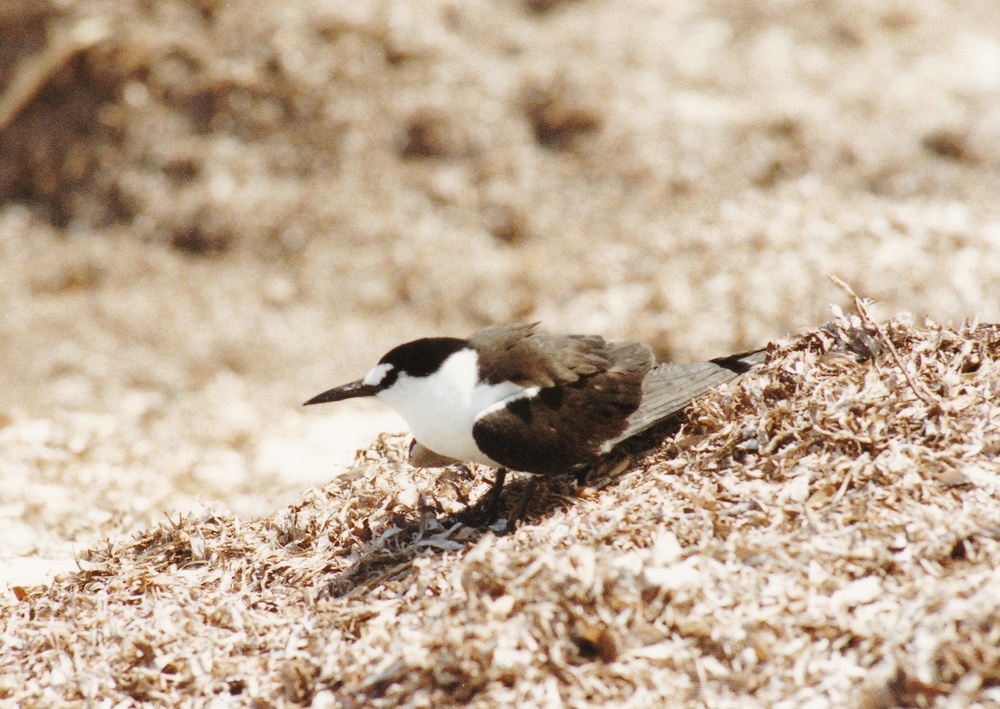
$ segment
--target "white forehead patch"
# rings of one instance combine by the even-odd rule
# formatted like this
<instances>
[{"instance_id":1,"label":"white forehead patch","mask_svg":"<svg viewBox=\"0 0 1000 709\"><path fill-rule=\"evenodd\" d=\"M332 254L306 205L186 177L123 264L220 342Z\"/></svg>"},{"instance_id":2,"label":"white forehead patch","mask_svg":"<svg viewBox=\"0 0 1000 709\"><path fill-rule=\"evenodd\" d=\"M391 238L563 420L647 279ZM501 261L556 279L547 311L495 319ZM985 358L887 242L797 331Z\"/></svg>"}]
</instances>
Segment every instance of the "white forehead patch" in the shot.
<instances>
[{"instance_id":1,"label":"white forehead patch","mask_svg":"<svg viewBox=\"0 0 1000 709\"><path fill-rule=\"evenodd\" d=\"M363 380L363 384L371 386L376 386L380 384L388 373L395 368L393 365L388 363L380 363L370 370Z\"/></svg>"}]
</instances>

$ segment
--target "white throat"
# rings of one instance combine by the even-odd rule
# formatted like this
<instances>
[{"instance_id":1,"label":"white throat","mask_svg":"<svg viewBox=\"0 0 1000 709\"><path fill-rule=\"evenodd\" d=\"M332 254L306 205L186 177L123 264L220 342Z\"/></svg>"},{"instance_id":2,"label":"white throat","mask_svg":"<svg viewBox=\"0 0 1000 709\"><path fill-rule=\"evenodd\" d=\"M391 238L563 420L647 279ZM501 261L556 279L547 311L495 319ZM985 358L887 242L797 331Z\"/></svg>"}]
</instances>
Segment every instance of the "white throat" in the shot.
<instances>
[{"instance_id":1,"label":"white throat","mask_svg":"<svg viewBox=\"0 0 1000 709\"><path fill-rule=\"evenodd\" d=\"M379 393L377 397L392 406L406 421L416 439L426 447L439 454L460 460L499 467L497 462L493 461L480 452L472 436L472 429L478 416L491 407L507 399L533 395L537 391L509 382L492 385L479 382L478 355L474 349L462 349L449 356L437 371L427 377L412 377L401 371L393 385ZM385 373L373 370L372 374L381 378Z\"/></svg>"}]
</instances>

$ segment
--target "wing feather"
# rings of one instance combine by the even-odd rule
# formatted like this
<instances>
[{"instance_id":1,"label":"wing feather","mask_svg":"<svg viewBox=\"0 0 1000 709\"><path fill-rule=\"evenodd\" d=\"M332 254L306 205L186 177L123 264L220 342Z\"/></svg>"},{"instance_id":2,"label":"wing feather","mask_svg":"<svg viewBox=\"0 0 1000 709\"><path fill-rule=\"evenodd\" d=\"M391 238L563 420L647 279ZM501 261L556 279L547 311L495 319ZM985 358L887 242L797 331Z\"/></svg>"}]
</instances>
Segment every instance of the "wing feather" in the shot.
<instances>
[{"instance_id":1,"label":"wing feather","mask_svg":"<svg viewBox=\"0 0 1000 709\"><path fill-rule=\"evenodd\" d=\"M488 343L494 346L480 350L494 353L506 349L510 357L491 359L485 371L500 371L503 377L534 389L530 396L519 392L498 406L491 407L477 418L473 431L477 446L492 459L514 470L547 474L570 471L592 462L598 457L603 443L626 429L630 415L636 411L642 400L642 381L655 360L649 345L635 342L608 343L601 337L555 335L524 326L508 341L487 340L511 335L509 329L490 329L476 334L474 343Z\"/></svg>"},{"instance_id":2,"label":"wing feather","mask_svg":"<svg viewBox=\"0 0 1000 709\"><path fill-rule=\"evenodd\" d=\"M712 360L687 364L677 364L669 363L658 365L649 372L644 379L642 401L639 407L629 418L627 426L620 434L606 442L605 449L609 450L617 444L646 430L686 407L691 402L719 386L736 378L763 361L766 356L765 350L761 349Z\"/></svg>"}]
</instances>

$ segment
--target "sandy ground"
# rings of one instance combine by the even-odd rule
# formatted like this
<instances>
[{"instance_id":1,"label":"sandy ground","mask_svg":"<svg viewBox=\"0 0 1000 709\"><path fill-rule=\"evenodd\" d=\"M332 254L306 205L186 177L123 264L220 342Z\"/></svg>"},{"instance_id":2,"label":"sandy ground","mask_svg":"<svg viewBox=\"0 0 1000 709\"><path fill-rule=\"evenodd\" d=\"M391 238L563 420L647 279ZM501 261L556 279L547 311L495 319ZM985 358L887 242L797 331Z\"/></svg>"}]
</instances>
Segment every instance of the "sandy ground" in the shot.
<instances>
[{"instance_id":1,"label":"sandy ground","mask_svg":"<svg viewBox=\"0 0 1000 709\"><path fill-rule=\"evenodd\" d=\"M301 410L299 403L319 391L362 374L389 346L421 335L466 333L494 321L543 320L548 327L649 340L664 359L695 360L763 344L829 320L829 305L848 301L824 276L834 273L880 303L882 315L905 311L947 322L1000 320L1000 8L993 2L630 2L264 2L78 0L3 3L0 20L0 579L21 585L39 582L87 547L208 506L248 518L271 513L334 476L379 431L403 428L378 407Z\"/></svg>"},{"instance_id":2,"label":"sandy ground","mask_svg":"<svg viewBox=\"0 0 1000 709\"><path fill-rule=\"evenodd\" d=\"M15 586L0 601L0 698L13 705L61 704L364 707L518 706L839 707L995 707L1000 699L1000 377L1000 326L915 327L904 317L880 325L859 310L768 350L768 362L696 401L673 432L631 442L580 488L571 479L516 476L506 486L495 525L469 525L469 501L487 493L489 472L464 468L416 469L406 463L406 435L382 435L350 465L288 506L257 518L210 509L166 521L129 537L118 537L79 553L79 569L38 587Z\"/></svg>"}]
</instances>

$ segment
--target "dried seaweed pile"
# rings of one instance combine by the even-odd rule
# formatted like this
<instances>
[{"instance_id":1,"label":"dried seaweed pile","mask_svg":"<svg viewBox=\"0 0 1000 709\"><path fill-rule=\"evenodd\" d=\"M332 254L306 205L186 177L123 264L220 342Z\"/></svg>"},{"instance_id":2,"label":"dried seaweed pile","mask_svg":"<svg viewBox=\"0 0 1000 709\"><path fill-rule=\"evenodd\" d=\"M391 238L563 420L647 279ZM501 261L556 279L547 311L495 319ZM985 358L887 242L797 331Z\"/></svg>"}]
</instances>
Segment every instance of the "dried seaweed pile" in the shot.
<instances>
[{"instance_id":1,"label":"dried seaweed pile","mask_svg":"<svg viewBox=\"0 0 1000 709\"><path fill-rule=\"evenodd\" d=\"M571 481L516 480L504 496L511 529L475 530L453 517L489 483L465 470L414 471L403 463L404 439L387 436L359 455L356 466L290 509L253 522L220 515L174 520L129 540L116 540L81 557L79 572L4 600L0 612L0 696L26 704L88 699L133 703L145 701L390 706L593 704L749 706L853 705L871 707L995 704L1000 695L1000 326L913 327L901 317L877 327L865 318L840 316L833 323L774 349L766 366L698 402L682 426L651 455L594 478L595 487L576 490Z\"/></svg>"}]
</instances>

